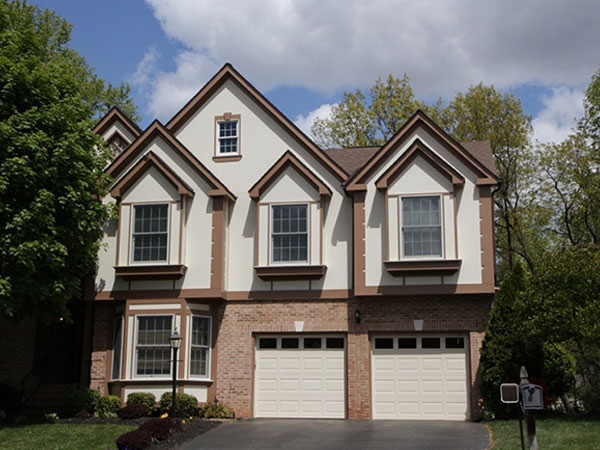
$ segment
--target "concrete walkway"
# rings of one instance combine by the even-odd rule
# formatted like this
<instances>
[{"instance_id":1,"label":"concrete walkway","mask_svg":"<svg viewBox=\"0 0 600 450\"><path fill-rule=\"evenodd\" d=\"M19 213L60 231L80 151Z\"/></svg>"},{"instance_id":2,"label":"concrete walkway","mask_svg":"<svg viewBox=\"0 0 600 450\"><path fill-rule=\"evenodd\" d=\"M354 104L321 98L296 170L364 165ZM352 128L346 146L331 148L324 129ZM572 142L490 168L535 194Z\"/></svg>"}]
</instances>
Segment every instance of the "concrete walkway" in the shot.
<instances>
[{"instance_id":1,"label":"concrete walkway","mask_svg":"<svg viewBox=\"0 0 600 450\"><path fill-rule=\"evenodd\" d=\"M215 450L266 450L287 449L310 450L376 450L406 449L457 450L485 450L489 444L489 434L486 426L480 423L458 422L392 421L311 420L302 419L256 419L226 423L200 436L183 446L182 450L210 449Z\"/></svg>"}]
</instances>

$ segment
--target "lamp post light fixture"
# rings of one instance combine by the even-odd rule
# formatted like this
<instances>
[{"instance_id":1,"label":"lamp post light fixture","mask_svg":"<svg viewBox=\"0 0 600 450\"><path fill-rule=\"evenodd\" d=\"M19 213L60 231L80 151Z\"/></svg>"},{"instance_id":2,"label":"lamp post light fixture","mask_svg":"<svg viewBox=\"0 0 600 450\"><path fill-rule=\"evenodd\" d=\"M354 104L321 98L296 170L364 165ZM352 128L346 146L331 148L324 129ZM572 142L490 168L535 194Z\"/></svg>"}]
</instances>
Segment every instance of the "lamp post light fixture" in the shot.
<instances>
[{"instance_id":1,"label":"lamp post light fixture","mask_svg":"<svg viewBox=\"0 0 600 450\"><path fill-rule=\"evenodd\" d=\"M172 372L173 376L172 389L172 406L171 417L175 418L176 414L176 409L177 369L176 365L177 361L177 353L179 348L181 344L182 339L176 328L172 334L171 334L169 339L172 350L173 348Z\"/></svg>"}]
</instances>

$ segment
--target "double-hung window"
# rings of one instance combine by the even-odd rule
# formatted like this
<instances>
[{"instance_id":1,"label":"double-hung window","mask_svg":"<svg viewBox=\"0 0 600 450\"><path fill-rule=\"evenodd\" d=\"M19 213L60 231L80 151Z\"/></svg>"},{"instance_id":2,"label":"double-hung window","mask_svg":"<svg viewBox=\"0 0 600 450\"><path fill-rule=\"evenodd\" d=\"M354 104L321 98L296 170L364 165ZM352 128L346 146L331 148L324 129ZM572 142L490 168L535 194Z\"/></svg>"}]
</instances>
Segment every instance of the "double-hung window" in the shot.
<instances>
[{"instance_id":1,"label":"double-hung window","mask_svg":"<svg viewBox=\"0 0 600 450\"><path fill-rule=\"evenodd\" d=\"M402 231L403 253L404 257L442 257L442 233L440 200L440 196L415 196L415 197L402 197Z\"/></svg>"},{"instance_id":2,"label":"double-hung window","mask_svg":"<svg viewBox=\"0 0 600 450\"><path fill-rule=\"evenodd\" d=\"M170 375L171 350L169 338L172 331L172 316L137 316L136 359L136 370L135 372L137 376L166 376Z\"/></svg>"},{"instance_id":3,"label":"double-hung window","mask_svg":"<svg viewBox=\"0 0 600 450\"><path fill-rule=\"evenodd\" d=\"M168 238L168 226L169 204L157 204L155 205L134 205L133 247L133 262L167 262Z\"/></svg>"},{"instance_id":4,"label":"double-hung window","mask_svg":"<svg viewBox=\"0 0 600 450\"><path fill-rule=\"evenodd\" d=\"M190 349L190 373L191 377L209 378L209 363L211 339L211 319L208 317L196 316L192 316L191 342Z\"/></svg>"},{"instance_id":5,"label":"double-hung window","mask_svg":"<svg viewBox=\"0 0 600 450\"><path fill-rule=\"evenodd\" d=\"M239 153L238 141L239 135L239 124L238 120L226 120L217 122L218 126L218 140L217 144L218 154L223 156L237 154Z\"/></svg>"},{"instance_id":6,"label":"double-hung window","mask_svg":"<svg viewBox=\"0 0 600 450\"><path fill-rule=\"evenodd\" d=\"M272 257L272 261L276 263L291 262L291 263L304 262L308 262L308 220L307 216L308 208L308 204L294 204L292 205L272 205L272 212L271 237Z\"/></svg>"}]
</instances>

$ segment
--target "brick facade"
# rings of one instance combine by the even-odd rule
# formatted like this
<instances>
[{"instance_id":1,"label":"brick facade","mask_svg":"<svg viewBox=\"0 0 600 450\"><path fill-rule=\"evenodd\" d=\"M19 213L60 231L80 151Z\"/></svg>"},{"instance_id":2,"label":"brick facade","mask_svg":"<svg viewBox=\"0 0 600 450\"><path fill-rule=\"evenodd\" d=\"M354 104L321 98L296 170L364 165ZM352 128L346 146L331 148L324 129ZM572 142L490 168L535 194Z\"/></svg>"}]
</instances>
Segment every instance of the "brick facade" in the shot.
<instances>
[{"instance_id":1,"label":"brick facade","mask_svg":"<svg viewBox=\"0 0 600 450\"><path fill-rule=\"evenodd\" d=\"M337 332L347 334L347 417L351 419L371 419L371 372L370 361L371 349L370 338L373 334L396 332L414 332L414 319L424 319L423 331L440 333L449 332L462 332L469 335L470 392L471 420L478 419L480 415L478 407L479 393L479 353L493 299L492 295L454 295L442 296L353 298L346 300L330 300L230 301L213 303L212 308L216 309L216 316L213 325L216 329L216 340L213 351L216 351L216 398L234 408L238 417L253 417L254 335L261 333L295 333L294 321L304 321L303 333L318 333ZM91 387L107 394L107 365L110 361L110 336L115 305L109 303L96 306L92 355ZM355 313L360 310L361 324L356 324Z\"/></svg>"}]
</instances>

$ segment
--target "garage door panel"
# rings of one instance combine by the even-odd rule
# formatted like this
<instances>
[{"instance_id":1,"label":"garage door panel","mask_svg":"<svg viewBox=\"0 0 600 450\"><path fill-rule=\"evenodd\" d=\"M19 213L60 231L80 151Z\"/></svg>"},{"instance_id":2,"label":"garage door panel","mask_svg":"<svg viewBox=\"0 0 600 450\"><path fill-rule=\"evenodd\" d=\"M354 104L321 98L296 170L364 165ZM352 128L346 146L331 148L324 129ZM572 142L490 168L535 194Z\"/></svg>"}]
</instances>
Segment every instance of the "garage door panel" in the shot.
<instances>
[{"instance_id":1,"label":"garage door panel","mask_svg":"<svg viewBox=\"0 0 600 450\"><path fill-rule=\"evenodd\" d=\"M321 340L323 348L303 348L301 337L299 348L282 348L282 338L270 335L269 340L277 339L277 348L260 348L260 337L257 338L255 375L255 417L339 418L345 418L345 345L341 348L326 348L326 337L313 337L310 342L315 346L315 340Z\"/></svg>"},{"instance_id":2,"label":"garage door panel","mask_svg":"<svg viewBox=\"0 0 600 450\"><path fill-rule=\"evenodd\" d=\"M399 348L399 341L405 344L408 340L396 340L402 336L394 336L394 349L380 349L372 348L372 375L373 419L383 419L466 420L468 412L467 356L466 345L462 348L446 349L444 337L427 335L430 339L425 343L434 346L437 338L441 348L422 348L421 336L411 335L410 339L417 342L416 348Z\"/></svg>"}]
</instances>

